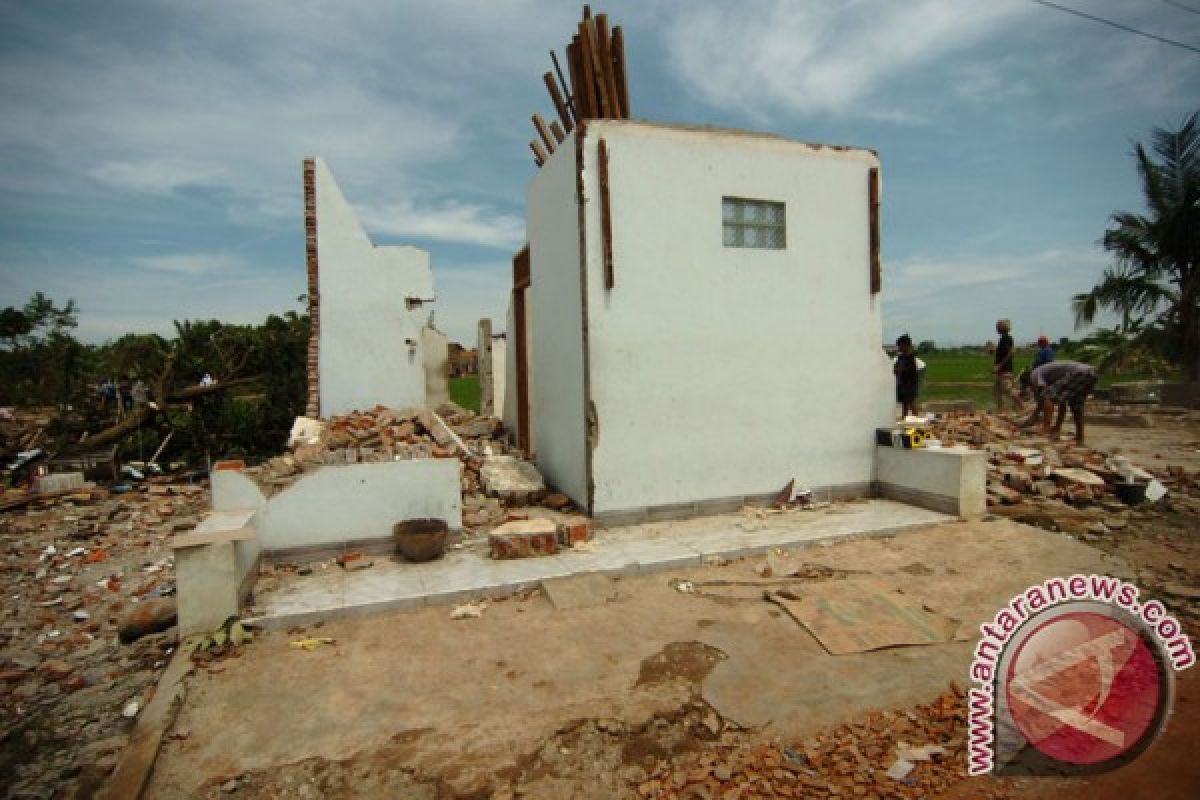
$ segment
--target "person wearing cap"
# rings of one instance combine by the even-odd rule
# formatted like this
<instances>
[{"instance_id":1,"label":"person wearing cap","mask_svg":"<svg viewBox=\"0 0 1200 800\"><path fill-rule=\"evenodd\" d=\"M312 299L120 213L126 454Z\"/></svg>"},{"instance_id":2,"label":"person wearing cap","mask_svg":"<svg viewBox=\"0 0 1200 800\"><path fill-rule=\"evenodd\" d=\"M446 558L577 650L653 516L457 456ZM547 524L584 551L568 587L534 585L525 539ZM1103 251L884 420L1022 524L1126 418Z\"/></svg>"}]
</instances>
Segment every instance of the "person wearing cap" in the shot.
<instances>
[{"instance_id":1,"label":"person wearing cap","mask_svg":"<svg viewBox=\"0 0 1200 800\"><path fill-rule=\"evenodd\" d=\"M1011 331L1011 322L1005 318L996 321L996 331L1000 336L996 347L994 365L992 369L994 376L993 394L997 412L1003 411L1005 398L1011 399L1014 410L1021 411L1023 404L1014 384L1013 373L1013 361L1015 354L1015 347Z\"/></svg>"},{"instance_id":2,"label":"person wearing cap","mask_svg":"<svg viewBox=\"0 0 1200 800\"><path fill-rule=\"evenodd\" d=\"M1037 343L1038 349L1032 368L1035 369L1055 360L1055 351L1051 346L1048 336L1042 335L1038 337Z\"/></svg>"},{"instance_id":3,"label":"person wearing cap","mask_svg":"<svg viewBox=\"0 0 1200 800\"><path fill-rule=\"evenodd\" d=\"M1058 439L1067 407L1071 410L1076 430L1076 444L1084 444L1084 412L1086 399L1097 383L1098 371L1094 366L1071 361L1057 361L1021 372L1020 379L1022 394L1032 392L1036 408L1032 415L1022 423L1022 427L1030 427L1040 414L1042 418L1042 433ZM1057 416L1052 427L1050 420L1057 404Z\"/></svg>"}]
</instances>

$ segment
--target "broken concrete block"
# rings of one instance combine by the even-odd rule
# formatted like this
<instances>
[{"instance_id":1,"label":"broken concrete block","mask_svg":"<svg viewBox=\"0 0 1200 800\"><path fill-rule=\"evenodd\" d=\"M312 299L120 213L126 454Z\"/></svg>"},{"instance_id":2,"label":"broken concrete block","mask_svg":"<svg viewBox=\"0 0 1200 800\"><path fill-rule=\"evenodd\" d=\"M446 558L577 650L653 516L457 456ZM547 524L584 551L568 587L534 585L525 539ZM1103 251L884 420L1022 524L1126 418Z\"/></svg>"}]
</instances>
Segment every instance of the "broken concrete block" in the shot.
<instances>
[{"instance_id":1,"label":"broken concrete block","mask_svg":"<svg viewBox=\"0 0 1200 800\"><path fill-rule=\"evenodd\" d=\"M1095 473L1083 468L1057 468L1051 473L1051 477L1068 486L1085 487L1105 487L1106 483L1104 479Z\"/></svg>"},{"instance_id":2,"label":"broken concrete block","mask_svg":"<svg viewBox=\"0 0 1200 800\"><path fill-rule=\"evenodd\" d=\"M489 547L492 559L511 559L556 554L559 549L556 523L543 518L503 523L489 534Z\"/></svg>"},{"instance_id":3,"label":"broken concrete block","mask_svg":"<svg viewBox=\"0 0 1200 800\"><path fill-rule=\"evenodd\" d=\"M545 491L545 484L543 478L534 465L511 456L492 456L485 461L480 470L480 478L484 489L487 494L510 501L528 502Z\"/></svg>"},{"instance_id":4,"label":"broken concrete block","mask_svg":"<svg viewBox=\"0 0 1200 800\"><path fill-rule=\"evenodd\" d=\"M301 445L313 446L319 444L325 429L325 423L318 419L302 416L295 418L287 443L289 450Z\"/></svg>"}]
</instances>

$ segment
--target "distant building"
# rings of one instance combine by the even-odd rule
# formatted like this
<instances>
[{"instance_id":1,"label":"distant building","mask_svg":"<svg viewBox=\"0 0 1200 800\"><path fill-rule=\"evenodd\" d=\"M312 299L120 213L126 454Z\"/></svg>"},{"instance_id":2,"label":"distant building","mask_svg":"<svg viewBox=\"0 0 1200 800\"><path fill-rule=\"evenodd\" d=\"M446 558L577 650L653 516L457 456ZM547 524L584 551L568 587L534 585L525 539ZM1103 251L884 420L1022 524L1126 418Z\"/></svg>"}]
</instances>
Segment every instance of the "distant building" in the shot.
<instances>
[{"instance_id":1,"label":"distant building","mask_svg":"<svg viewBox=\"0 0 1200 800\"><path fill-rule=\"evenodd\" d=\"M462 345L452 342L449 346L449 376L455 378L478 374L478 351L474 349L465 349Z\"/></svg>"}]
</instances>

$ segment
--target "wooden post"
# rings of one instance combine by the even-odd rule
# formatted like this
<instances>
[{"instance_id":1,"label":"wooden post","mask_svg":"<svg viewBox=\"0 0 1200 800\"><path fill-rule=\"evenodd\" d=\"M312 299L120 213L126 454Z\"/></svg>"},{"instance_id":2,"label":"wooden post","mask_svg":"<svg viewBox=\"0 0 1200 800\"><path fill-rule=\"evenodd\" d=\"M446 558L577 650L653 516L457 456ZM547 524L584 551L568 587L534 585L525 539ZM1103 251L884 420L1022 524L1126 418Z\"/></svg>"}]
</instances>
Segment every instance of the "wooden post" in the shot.
<instances>
[{"instance_id":1,"label":"wooden post","mask_svg":"<svg viewBox=\"0 0 1200 800\"><path fill-rule=\"evenodd\" d=\"M623 34L622 26L614 26L612 33L612 47L614 70L614 77L621 106L623 117L627 119L631 117Z\"/></svg>"},{"instance_id":2,"label":"wooden post","mask_svg":"<svg viewBox=\"0 0 1200 800\"><path fill-rule=\"evenodd\" d=\"M544 120L539 113L532 114L533 123L549 154L553 154L556 148L554 140Z\"/></svg>"},{"instance_id":3,"label":"wooden post","mask_svg":"<svg viewBox=\"0 0 1200 800\"><path fill-rule=\"evenodd\" d=\"M572 124L569 112L552 73L546 71L543 78L560 119L567 132L572 131Z\"/></svg>"},{"instance_id":4,"label":"wooden post","mask_svg":"<svg viewBox=\"0 0 1200 800\"><path fill-rule=\"evenodd\" d=\"M608 162L608 152L606 143L604 139L600 139L598 147L598 167L601 205L601 230L602 234L604 275L606 289L612 289L615 285L615 279L613 261L612 232Z\"/></svg>"},{"instance_id":5,"label":"wooden post","mask_svg":"<svg viewBox=\"0 0 1200 800\"><path fill-rule=\"evenodd\" d=\"M870 287L872 295L881 291L881 267L880 258L881 240L879 208L879 168L870 168L868 172L869 247L870 257Z\"/></svg>"}]
</instances>

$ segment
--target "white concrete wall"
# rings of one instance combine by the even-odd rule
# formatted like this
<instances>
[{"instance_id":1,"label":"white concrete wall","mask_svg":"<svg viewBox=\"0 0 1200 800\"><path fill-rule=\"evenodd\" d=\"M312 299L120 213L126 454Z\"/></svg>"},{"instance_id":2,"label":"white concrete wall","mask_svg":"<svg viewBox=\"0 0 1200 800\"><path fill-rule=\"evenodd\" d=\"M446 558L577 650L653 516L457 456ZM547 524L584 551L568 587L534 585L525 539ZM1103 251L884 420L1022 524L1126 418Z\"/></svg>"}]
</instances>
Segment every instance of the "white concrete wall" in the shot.
<instances>
[{"instance_id":1,"label":"white concrete wall","mask_svg":"<svg viewBox=\"0 0 1200 800\"><path fill-rule=\"evenodd\" d=\"M983 451L940 448L907 449L882 446L877 448L876 479L881 495L964 517L979 516L986 512L986 484L987 456Z\"/></svg>"},{"instance_id":2,"label":"white concrete wall","mask_svg":"<svg viewBox=\"0 0 1200 800\"><path fill-rule=\"evenodd\" d=\"M425 401L425 367L420 345L421 331L427 312L419 307L407 311L405 297L432 298L434 288L427 252L410 246L373 246L322 160L315 160L315 181L320 312L319 360L320 412L323 418L380 404L392 407L422 406ZM413 353L405 343L410 338L419 344Z\"/></svg>"},{"instance_id":3,"label":"white concrete wall","mask_svg":"<svg viewBox=\"0 0 1200 800\"><path fill-rule=\"evenodd\" d=\"M427 324L421 329L421 342L425 371L425 407L433 409L449 401L448 386L448 336Z\"/></svg>"},{"instance_id":4,"label":"white concrete wall","mask_svg":"<svg viewBox=\"0 0 1200 800\"><path fill-rule=\"evenodd\" d=\"M492 342L492 376L493 384L492 388L494 415L498 416L502 415L507 399L507 338L494 338Z\"/></svg>"},{"instance_id":5,"label":"white concrete wall","mask_svg":"<svg viewBox=\"0 0 1200 800\"><path fill-rule=\"evenodd\" d=\"M334 544L352 540L390 537L393 524L406 519L421 518L444 518L452 529L461 527L461 463L456 459L421 459L325 467L302 477L292 485L272 496L257 515L256 527L262 550L271 551Z\"/></svg>"},{"instance_id":6,"label":"white concrete wall","mask_svg":"<svg viewBox=\"0 0 1200 800\"><path fill-rule=\"evenodd\" d=\"M507 346L504 366L505 384L505 390L502 403L498 404L502 411L502 419L509 438L514 441L517 435L518 423L517 400L516 353L515 349L517 338L513 304L511 296L507 307L506 320L507 342L511 342L513 349L512 358L507 357Z\"/></svg>"},{"instance_id":7,"label":"white concrete wall","mask_svg":"<svg viewBox=\"0 0 1200 800\"><path fill-rule=\"evenodd\" d=\"M535 369L531 371L531 405L535 428L536 463L548 482L583 506L587 503L582 318L574 133L563 142L530 183L527 194L527 230L531 262L531 287L526 291L530 322L530 351Z\"/></svg>"},{"instance_id":8,"label":"white concrete wall","mask_svg":"<svg viewBox=\"0 0 1200 800\"><path fill-rule=\"evenodd\" d=\"M596 513L776 491L792 477L811 487L869 483L874 475L874 428L892 423L894 380L883 352L880 296L870 294L867 171L878 164L871 152L817 148L772 137L730 132L683 130L632 122L602 121L588 123L585 162L588 304L591 394L597 410L598 438L593 455ZM535 181L530 204L530 231L539 322L535 339L541 348L576 329L577 289L568 263L575 240L573 186L560 174L575 149L564 145ZM554 378L539 390L539 449L572 448L544 461L565 475L564 459L581 465L576 429L582 422L573 374L538 352L539 371ZM786 250L724 248L721 240L723 195L786 203ZM609 155L615 289L604 289L597 140L606 139Z\"/></svg>"}]
</instances>

